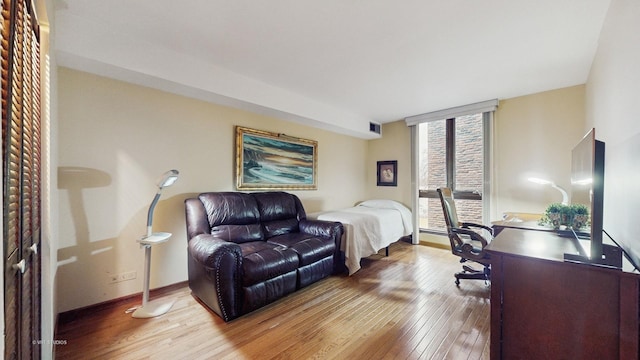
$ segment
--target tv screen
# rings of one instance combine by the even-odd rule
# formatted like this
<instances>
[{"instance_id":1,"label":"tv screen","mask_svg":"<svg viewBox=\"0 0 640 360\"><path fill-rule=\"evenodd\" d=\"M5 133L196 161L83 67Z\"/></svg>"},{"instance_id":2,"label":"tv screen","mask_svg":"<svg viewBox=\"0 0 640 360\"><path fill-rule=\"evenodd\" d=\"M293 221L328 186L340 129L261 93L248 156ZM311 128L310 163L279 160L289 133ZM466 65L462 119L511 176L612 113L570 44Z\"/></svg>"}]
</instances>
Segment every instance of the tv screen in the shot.
<instances>
[{"instance_id":1,"label":"tv screen","mask_svg":"<svg viewBox=\"0 0 640 360\"><path fill-rule=\"evenodd\" d=\"M605 143L595 139L595 129L591 129L576 146L572 149L571 180L571 204L584 204L589 210L589 228L587 231L590 238L590 245L589 258L590 262L600 264L607 265L611 259L607 259L606 254L608 249L603 249L603 208L604 186L604 171ZM581 232L583 229L573 229L577 232Z\"/></svg>"},{"instance_id":2,"label":"tv screen","mask_svg":"<svg viewBox=\"0 0 640 360\"><path fill-rule=\"evenodd\" d=\"M595 142L594 131L593 129L572 149L571 160L571 203L585 205L592 213L593 183L594 159L594 144Z\"/></svg>"}]
</instances>

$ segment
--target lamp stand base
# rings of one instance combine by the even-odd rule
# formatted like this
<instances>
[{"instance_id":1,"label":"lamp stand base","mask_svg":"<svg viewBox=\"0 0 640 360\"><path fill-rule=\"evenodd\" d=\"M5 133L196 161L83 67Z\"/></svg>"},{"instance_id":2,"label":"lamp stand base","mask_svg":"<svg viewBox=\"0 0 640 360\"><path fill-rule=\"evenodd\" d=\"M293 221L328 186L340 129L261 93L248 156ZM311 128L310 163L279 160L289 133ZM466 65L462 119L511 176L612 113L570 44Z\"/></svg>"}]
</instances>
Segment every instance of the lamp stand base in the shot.
<instances>
[{"instance_id":1,"label":"lamp stand base","mask_svg":"<svg viewBox=\"0 0 640 360\"><path fill-rule=\"evenodd\" d=\"M149 318L158 316L164 314L169 311L174 304L176 300L164 301L157 300L155 301L151 301L146 303L146 305L138 307L133 313L132 316L134 318Z\"/></svg>"}]
</instances>

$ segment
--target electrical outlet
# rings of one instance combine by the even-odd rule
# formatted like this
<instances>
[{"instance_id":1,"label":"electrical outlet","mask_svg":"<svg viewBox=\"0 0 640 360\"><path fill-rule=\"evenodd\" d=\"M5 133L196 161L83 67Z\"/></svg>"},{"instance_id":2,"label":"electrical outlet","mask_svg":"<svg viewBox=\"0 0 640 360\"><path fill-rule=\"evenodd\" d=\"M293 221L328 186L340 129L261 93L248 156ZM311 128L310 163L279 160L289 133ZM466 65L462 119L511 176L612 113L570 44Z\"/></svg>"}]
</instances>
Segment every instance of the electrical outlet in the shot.
<instances>
[{"instance_id":1,"label":"electrical outlet","mask_svg":"<svg viewBox=\"0 0 640 360\"><path fill-rule=\"evenodd\" d=\"M137 275L136 271L130 271L122 274L122 279L123 281L136 279Z\"/></svg>"},{"instance_id":2,"label":"electrical outlet","mask_svg":"<svg viewBox=\"0 0 640 360\"><path fill-rule=\"evenodd\" d=\"M128 271L130 272L126 272L118 274L110 274L108 277L108 283L112 284L115 283L130 280L136 279L137 275L137 271Z\"/></svg>"}]
</instances>

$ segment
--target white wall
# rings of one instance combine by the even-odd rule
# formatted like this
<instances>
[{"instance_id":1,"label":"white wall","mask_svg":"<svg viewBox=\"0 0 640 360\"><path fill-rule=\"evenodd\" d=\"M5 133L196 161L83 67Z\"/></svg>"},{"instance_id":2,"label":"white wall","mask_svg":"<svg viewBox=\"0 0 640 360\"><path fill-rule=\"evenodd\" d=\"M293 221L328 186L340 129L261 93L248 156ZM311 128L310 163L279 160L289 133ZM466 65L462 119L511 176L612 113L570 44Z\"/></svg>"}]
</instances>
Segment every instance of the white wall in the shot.
<instances>
[{"instance_id":1,"label":"white wall","mask_svg":"<svg viewBox=\"0 0 640 360\"><path fill-rule=\"evenodd\" d=\"M605 168L604 227L606 231L632 251L636 257L640 256L640 239L638 235L638 216L640 212L640 124L638 107L640 96L640 23L640 3L636 0L612 0L599 40L599 45L592 66L586 88L586 105L587 127L595 127L597 138L606 144Z\"/></svg>"},{"instance_id":2,"label":"white wall","mask_svg":"<svg viewBox=\"0 0 640 360\"><path fill-rule=\"evenodd\" d=\"M57 281L58 311L65 311L102 302L142 291L143 253L135 241L145 232L147 209L156 191L155 182L160 174L172 168L180 170L180 177L174 186L166 189L155 211L153 231L166 231L174 233L169 242L153 247L151 289L187 280L186 234L183 199L207 191L233 191L235 182L235 126L239 125L318 141L318 191L296 191L308 212L347 207L365 198L367 141L155 90L60 67L58 75L59 93L59 161L58 176L60 232ZM109 275L136 270L138 279L108 285Z\"/></svg>"}]
</instances>

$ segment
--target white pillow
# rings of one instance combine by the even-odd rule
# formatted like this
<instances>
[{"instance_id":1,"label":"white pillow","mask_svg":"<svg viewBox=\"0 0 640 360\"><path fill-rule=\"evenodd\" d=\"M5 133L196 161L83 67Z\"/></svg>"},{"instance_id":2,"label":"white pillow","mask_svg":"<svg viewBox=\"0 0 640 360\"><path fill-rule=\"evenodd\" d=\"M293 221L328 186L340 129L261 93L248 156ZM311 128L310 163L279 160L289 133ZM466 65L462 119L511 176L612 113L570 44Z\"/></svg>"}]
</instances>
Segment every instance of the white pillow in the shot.
<instances>
[{"instance_id":1,"label":"white pillow","mask_svg":"<svg viewBox=\"0 0 640 360\"><path fill-rule=\"evenodd\" d=\"M360 206L374 208L399 209L397 208L400 207L398 206L403 207L405 206L393 200L385 199L374 199L372 200L367 200L357 205Z\"/></svg>"}]
</instances>

